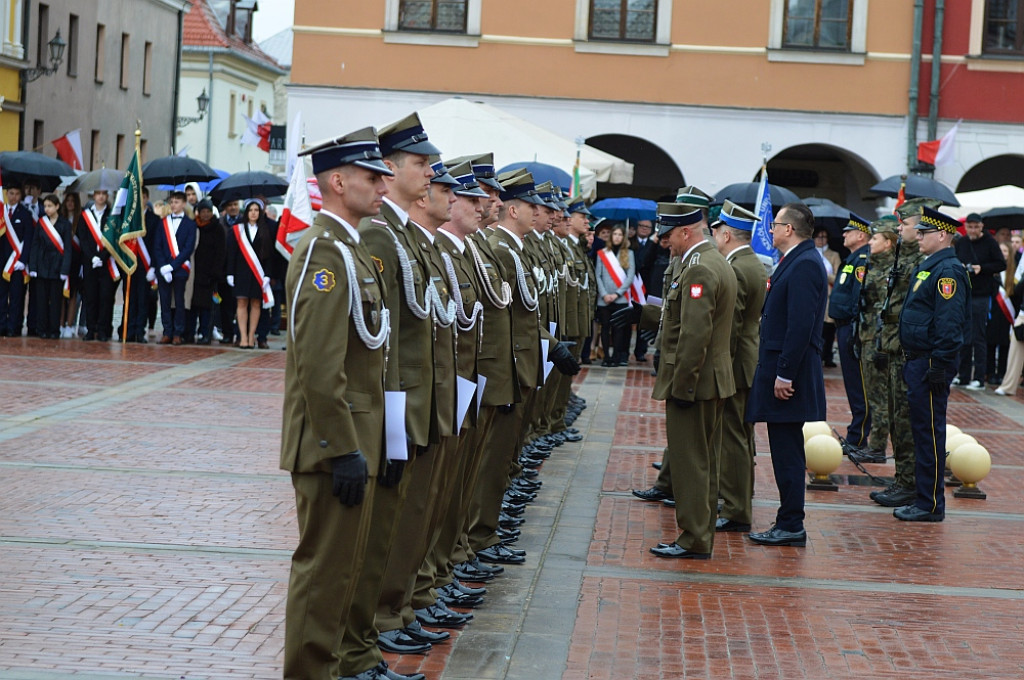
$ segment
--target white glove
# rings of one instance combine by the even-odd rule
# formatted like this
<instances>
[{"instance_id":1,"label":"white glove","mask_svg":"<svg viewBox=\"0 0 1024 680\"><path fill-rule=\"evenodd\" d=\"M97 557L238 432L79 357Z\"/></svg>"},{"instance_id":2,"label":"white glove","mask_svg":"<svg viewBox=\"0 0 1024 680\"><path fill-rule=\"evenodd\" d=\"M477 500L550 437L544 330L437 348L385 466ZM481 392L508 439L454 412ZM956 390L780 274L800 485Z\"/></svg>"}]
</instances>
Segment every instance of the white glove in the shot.
<instances>
[{"instance_id":1,"label":"white glove","mask_svg":"<svg viewBox=\"0 0 1024 680\"><path fill-rule=\"evenodd\" d=\"M227 275L226 280L227 282L230 287L234 287L234 276L232 275Z\"/></svg>"},{"instance_id":2,"label":"white glove","mask_svg":"<svg viewBox=\"0 0 1024 680\"><path fill-rule=\"evenodd\" d=\"M270 278L265 276L263 278L262 288L265 289L269 287L270 285Z\"/></svg>"},{"instance_id":3,"label":"white glove","mask_svg":"<svg viewBox=\"0 0 1024 680\"><path fill-rule=\"evenodd\" d=\"M94 256L92 259L91 264L92 262L92 268L98 268L102 267L102 261L98 256Z\"/></svg>"},{"instance_id":4,"label":"white glove","mask_svg":"<svg viewBox=\"0 0 1024 680\"><path fill-rule=\"evenodd\" d=\"M155 273L155 269L151 267L147 270L146 275L146 280L151 283L155 281L156 279Z\"/></svg>"},{"instance_id":5,"label":"white glove","mask_svg":"<svg viewBox=\"0 0 1024 680\"><path fill-rule=\"evenodd\" d=\"M167 283L171 283L172 281L172 273L168 272L163 272L162 275L164 279Z\"/></svg>"},{"instance_id":6,"label":"white glove","mask_svg":"<svg viewBox=\"0 0 1024 680\"><path fill-rule=\"evenodd\" d=\"M166 264L161 267L159 271L165 278L172 274L173 268L171 264Z\"/></svg>"},{"instance_id":7,"label":"white glove","mask_svg":"<svg viewBox=\"0 0 1024 680\"><path fill-rule=\"evenodd\" d=\"M25 270L25 264L20 261L16 261L14 264L14 271L21 271Z\"/></svg>"},{"instance_id":8,"label":"white glove","mask_svg":"<svg viewBox=\"0 0 1024 680\"><path fill-rule=\"evenodd\" d=\"M36 278L38 275L38 273L34 271L29 271L29 277L32 278Z\"/></svg>"},{"instance_id":9,"label":"white glove","mask_svg":"<svg viewBox=\"0 0 1024 680\"><path fill-rule=\"evenodd\" d=\"M67 282L69 277L65 274L61 274L60 277L61 281L63 282Z\"/></svg>"}]
</instances>

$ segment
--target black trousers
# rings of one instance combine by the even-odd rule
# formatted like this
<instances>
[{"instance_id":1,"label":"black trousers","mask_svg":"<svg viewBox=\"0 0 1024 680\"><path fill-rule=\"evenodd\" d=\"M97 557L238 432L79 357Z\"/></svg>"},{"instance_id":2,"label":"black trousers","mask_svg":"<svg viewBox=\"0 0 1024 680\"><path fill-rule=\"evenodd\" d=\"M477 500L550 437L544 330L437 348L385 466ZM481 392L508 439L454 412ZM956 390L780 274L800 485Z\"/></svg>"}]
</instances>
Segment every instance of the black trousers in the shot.
<instances>
[{"instance_id":1,"label":"black trousers","mask_svg":"<svg viewBox=\"0 0 1024 680\"><path fill-rule=\"evenodd\" d=\"M185 294L185 289L187 282L187 276L173 276L171 282L166 282L163 278L159 278L158 283L163 331L164 337L184 337L186 317ZM174 307L172 308L172 298Z\"/></svg>"},{"instance_id":2,"label":"black trousers","mask_svg":"<svg viewBox=\"0 0 1024 680\"><path fill-rule=\"evenodd\" d=\"M59 336L62 304L62 293L63 287L61 279L47 279L35 278L34 283L34 289L33 294L38 298L35 307L37 317L35 323L35 328L39 335L44 336L50 335Z\"/></svg>"},{"instance_id":3,"label":"black trousers","mask_svg":"<svg viewBox=\"0 0 1024 680\"><path fill-rule=\"evenodd\" d=\"M148 313L148 302L150 287L150 282L146 280L145 273L141 267L130 277L131 287L128 291L128 277L124 278L122 289L124 299L128 300L128 320L126 334L128 338L134 338L140 336L145 336Z\"/></svg>"},{"instance_id":4,"label":"black trousers","mask_svg":"<svg viewBox=\"0 0 1024 680\"><path fill-rule=\"evenodd\" d=\"M9 281L0 276L0 331L4 331L9 335L20 337L22 333L24 322L25 285L22 272L16 270Z\"/></svg>"},{"instance_id":5,"label":"black trousers","mask_svg":"<svg viewBox=\"0 0 1024 680\"><path fill-rule=\"evenodd\" d=\"M621 362L628 360L629 344L631 330L630 326L622 327L613 327L610 322L611 316L616 312L626 307L626 303L613 303L605 306L598 306L596 312L601 328L601 340L606 360L612 360Z\"/></svg>"},{"instance_id":6,"label":"black trousers","mask_svg":"<svg viewBox=\"0 0 1024 680\"><path fill-rule=\"evenodd\" d=\"M777 512L776 527L787 531L798 532L803 530L806 471L804 444L802 430L804 422L784 423L768 422L767 426L772 463L780 498L780 506Z\"/></svg>"},{"instance_id":7,"label":"black trousers","mask_svg":"<svg viewBox=\"0 0 1024 680\"><path fill-rule=\"evenodd\" d=\"M86 324L89 336L96 337L110 338L112 330L113 307L116 291L116 283L111 279L108 271L105 267L95 268L90 267L85 270L82 286L83 304L85 308Z\"/></svg>"},{"instance_id":8,"label":"black trousers","mask_svg":"<svg viewBox=\"0 0 1024 680\"><path fill-rule=\"evenodd\" d=\"M987 328L988 316L991 304L991 298L986 296L972 296L971 301L971 317L969 325L970 335L966 339L960 353L959 376L961 383L965 384L976 379L984 384L987 353Z\"/></svg>"}]
</instances>

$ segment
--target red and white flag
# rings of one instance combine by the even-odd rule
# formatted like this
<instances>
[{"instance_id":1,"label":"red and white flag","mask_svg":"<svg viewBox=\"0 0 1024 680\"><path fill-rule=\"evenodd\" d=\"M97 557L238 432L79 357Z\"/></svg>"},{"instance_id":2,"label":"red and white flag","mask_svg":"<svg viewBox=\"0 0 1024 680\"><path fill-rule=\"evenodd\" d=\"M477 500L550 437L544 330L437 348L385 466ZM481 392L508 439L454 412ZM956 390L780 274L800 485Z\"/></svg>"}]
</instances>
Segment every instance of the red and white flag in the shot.
<instances>
[{"instance_id":1,"label":"red and white flag","mask_svg":"<svg viewBox=\"0 0 1024 680\"><path fill-rule=\"evenodd\" d=\"M311 202L309 185L307 181L304 159L299 159L295 166L285 198L277 232L276 243L277 249L286 259L290 258L296 244L308 228L312 225L314 209Z\"/></svg>"},{"instance_id":2,"label":"red and white flag","mask_svg":"<svg viewBox=\"0 0 1024 680\"><path fill-rule=\"evenodd\" d=\"M955 161L955 140L960 122L959 120L949 131L938 140L927 141L919 143L917 156L919 161L938 167L950 164Z\"/></svg>"},{"instance_id":3,"label":"red and white flag","mask_svg":"<svg viewBox=\"0 0 1024 680\"><path fill-rule=\"evenodd\" d=\"M996 297L996 301L1006 319L1012 324L1017 314L1012 302L1004 287L1000 286Z\"/></svg>"},{"instance_id":4,"label":"red and white flag","mask_svg":"<svg viewBox=\"0 0 1024 680\"><path fill-rule=\"evenodd\" d=\"M81 140L81 129L77 129L67 133L63 136L57 139L52 142L57 151L58 156L75 170L83 170L83 156Z\"/></svg>"},{"instance_id":5,"label":"red and white flag","mask_svg":"<svg viewBox=\"0 0 1024 680\"><path fill-rule=\"evenodd\" d=\"M267 153L270 149L270 145L269 141L271 129L271 121L262 110L258 110L252 119L242 114L247 126L240 139L241 143L257 145L256 146Z\"/></svg>"},{"instance_id":6,"label":"red and white flag","mask_svg":"<svg viewBox=\"0 0 1024 680\"><path fill-rule=\"evenodd\" d=\"M643 305L647 304L646 291L645 285L641 277L638 274L634 279L629 290L626 294L627 300L635 301L639 304Z\"/></svg>"}]
</instances>

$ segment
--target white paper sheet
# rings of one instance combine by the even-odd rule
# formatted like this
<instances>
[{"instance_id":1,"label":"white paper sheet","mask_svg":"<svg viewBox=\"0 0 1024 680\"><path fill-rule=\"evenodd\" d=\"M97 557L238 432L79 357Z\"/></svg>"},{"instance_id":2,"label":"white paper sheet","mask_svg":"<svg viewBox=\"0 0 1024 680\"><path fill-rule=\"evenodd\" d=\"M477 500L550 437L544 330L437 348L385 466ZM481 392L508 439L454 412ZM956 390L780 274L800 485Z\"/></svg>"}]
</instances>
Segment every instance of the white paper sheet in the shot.
<instances>
[{"instance_id":1,"label":"white paper sheet","mask_svg":"<svg viewBox=\"0 0 1024 680\"><path fill-rule=\"evenodd\" d=\"M557 326L556 322L549 322L549 331L552 337L557 338L556 332Z\"/></svg>"},{"instance_id":2,"label":"white paper sheet","mask_svg":"<svg viewBox=\"0 0 1024 680\"><path fill-rule=\"evenodd\" d=\"M487 377L481 374L478 374L477 384L476 401L476 409L478 418L482 402L485 388L487 381Z\"/></svg>"},{"instance_id":3,"label":"white paper sheet","mask_svg":"<svg viewBox=\"0 0 1024 680\"><path fill-rule=\"evenodd\" d=\"M652 296L648 295L646 299L646 303L654 306L661 307L662 305L662 298L656 296Z\"/></svg>"},{"instance_id":4,"label":"white paper sheet","mask_svg":"<svg viewBox=\"0 0 1024 680\"><path fill-rule=\"evenodd\" d=\"M546 382L550 373L554 366L553 362L548 361L549 343L547 339L541 339L541 355L543 359L543 382Z\"/></svg>"},{"instance_id":5,"label":"white paper sheet","mask_svg":"<svg viewBox=\"0 0 1024 680\"><path fill-rule=\"evenodd\" d=\"M386 459L391 460L408 460L408 444L405 424L406 406L406 394L402 391L385 391L385 398Z\"/></svg>"},{"instance_id":6,"label":"white paper sheet","mask_svg":"<svg viewBox=\"0 0 1024 680\"><path fill-rule=\"evenodd\" d=\"M460 431L469 408L473 401L474 395L477 389L477 384L470 380L457 375L457 404L455 428L456 432Z\"/></svg>"}]
</instances>

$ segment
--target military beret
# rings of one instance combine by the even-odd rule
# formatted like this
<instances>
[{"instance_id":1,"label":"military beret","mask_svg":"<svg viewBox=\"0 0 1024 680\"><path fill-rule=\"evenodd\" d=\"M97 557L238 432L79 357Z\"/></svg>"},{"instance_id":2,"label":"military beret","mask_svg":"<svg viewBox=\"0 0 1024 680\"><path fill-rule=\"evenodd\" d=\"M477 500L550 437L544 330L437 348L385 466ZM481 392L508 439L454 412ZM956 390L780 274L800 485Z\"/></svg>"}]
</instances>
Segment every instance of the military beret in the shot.
<instances>
[{"instance_id":1,"label":"military beret","mask_svg":"<svg viewBox=\"0 0 1024 680\"><path fill-rule=\"evenodd\" d=\"M932 209L937 209L942 205L942 201L938 199L923 197L915 197L907 200L894 210L896 214L901 220L914 216L920 216L922 213L922 208L927 206Z\"/></svg>"}]
</instances>

